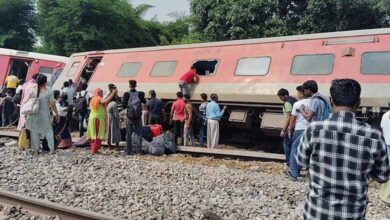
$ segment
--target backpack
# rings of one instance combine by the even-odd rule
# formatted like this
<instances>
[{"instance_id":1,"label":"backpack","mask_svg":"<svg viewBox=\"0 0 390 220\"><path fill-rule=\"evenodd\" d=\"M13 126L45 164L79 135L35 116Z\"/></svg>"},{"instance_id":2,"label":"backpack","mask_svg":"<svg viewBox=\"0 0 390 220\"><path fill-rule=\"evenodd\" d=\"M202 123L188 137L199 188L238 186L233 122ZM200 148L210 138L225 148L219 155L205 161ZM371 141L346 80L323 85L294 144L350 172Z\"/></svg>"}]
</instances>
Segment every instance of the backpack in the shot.
<instances>
[{"instance_id":1,"label":"backpack","mask_svg":"<svg viewBox=\"0 0 390 220\"><path fill-rule=\"evenodd\" d=\"M322 120L326 120L329 119L330 115L332 112L332 108L326 100L321 96L316 96L313 98L323 101L325 104L325 109L322 116Z\"/></svg>"},{"instance_id":2,"label":"backpack","mask_svg":"<svg viewBox=\"0 0 390 220\"><path fill-rule=\"evenodd\" d=\"M139 92L130 92L130 96L128 101L127 110L127 115L128 119L133 120L137 120L141 119L142 115L142 111L141 100L139 96Z\"/></svg>"},{"instance_id":3,"label":"backpack","mask_svg":"<svg viewBox=\"0 0 390 220\"><path fill-rule=\"evenodd\" d=\"M297 100L296 98L289 96L286 101L291 104L292 107Z\"/></svg>"},{"instance_id":4,"label":"backpack","mask_svg":"<svg viewBox=\"0 0 390 220\"><path fill-rule=\"evenodd\" d=\"M291 96L289 96L286 101L287 102L291 104L292 107L294 104L297 100L297 99ZM285 105L283 105L283 111L285 111Z\"/></svg>"},{"instance_id":5,"label":"backpack","mask_svg":"<svg viewBox=\"0 0 390 220\"><path fill-rule=\"evenodd\" d=\"M81 91L79 95L79 96L76 101L75 106L75 113L83 113L87 112L87 107L88 109L86 97L87 93L85 90L85 93L82 97L81 95Z\"/></svg>"}]
</instances>

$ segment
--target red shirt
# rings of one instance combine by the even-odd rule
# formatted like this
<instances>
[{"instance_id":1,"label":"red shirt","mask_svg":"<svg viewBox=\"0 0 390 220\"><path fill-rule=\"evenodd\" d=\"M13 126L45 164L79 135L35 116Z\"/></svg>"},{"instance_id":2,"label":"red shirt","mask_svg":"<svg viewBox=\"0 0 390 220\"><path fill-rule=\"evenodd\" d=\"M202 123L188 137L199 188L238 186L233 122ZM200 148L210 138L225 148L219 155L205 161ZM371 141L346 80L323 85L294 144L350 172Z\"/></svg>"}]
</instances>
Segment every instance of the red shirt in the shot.
<instances>
[{"instance_id":1,"label":"red shirt","mask_svg":"<svg viewBox=\"0 0 390 220\"><path fill-rule=\"evenodd\" d=\"M173 120L178 120L182 121L184 120L185 112L185 105L186 105L183 99L177 99L172 105L171 109L173 112Z\"/></svg>"},{"instance_id":2,"label":"red shirt","mask_svg":"<svg viewBox=\"0 0 390 220\"><path fill-rule=\"evenodd\" d=\"M189 71L185 73L185 74L181 76L180 81L184 81L189 84L193 82L194 77L196 76L196 72L193 70L189 70Z\"/></svg>"}]
</instances>

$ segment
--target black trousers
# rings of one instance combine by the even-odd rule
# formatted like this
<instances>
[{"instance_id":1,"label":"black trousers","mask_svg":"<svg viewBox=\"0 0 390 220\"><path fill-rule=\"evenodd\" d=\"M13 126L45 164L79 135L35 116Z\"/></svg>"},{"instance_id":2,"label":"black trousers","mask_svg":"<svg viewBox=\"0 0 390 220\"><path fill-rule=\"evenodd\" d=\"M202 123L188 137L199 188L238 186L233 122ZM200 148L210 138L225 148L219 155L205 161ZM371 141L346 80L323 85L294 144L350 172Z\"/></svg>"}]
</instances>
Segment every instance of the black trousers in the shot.
<instances>
[{"instance_id":1,"label":"black trousers","mask_svg":"<svg viewBox=\"0 0 390 220\"><path fill-rule=\"evenodd\" d=\"M174 122L173 120L174 124L174 131L175 143L178 145L183 145L183 140L184 142L183 138L184 128L184 121L175 120ZM180 144L178 141L179 136L181 139Z\"/></svg>"}]
</instances>

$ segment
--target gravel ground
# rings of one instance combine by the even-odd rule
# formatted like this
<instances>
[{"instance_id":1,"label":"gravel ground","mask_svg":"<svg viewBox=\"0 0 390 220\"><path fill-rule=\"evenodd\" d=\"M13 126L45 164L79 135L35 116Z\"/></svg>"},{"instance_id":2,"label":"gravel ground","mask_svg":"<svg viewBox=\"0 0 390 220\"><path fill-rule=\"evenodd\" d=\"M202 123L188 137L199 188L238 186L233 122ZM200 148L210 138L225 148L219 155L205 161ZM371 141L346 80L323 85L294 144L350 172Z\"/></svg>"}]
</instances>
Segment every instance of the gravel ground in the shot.
<instances>
[{"instance_id":1,"label":"gravel ground","mask_svg":"<svg viewBox=\"0 0 390 220\"><path fill-rule=\"evenodd\" d=\"M118 153L104 150L98 155L91 155L86 149L72 149L64 151L57 151L56 155L41 155L35 158L27 152L20 150L15 146L5 147L0 144L0 188L46 200L114 216L126 219L227 219L231 220L240 219L300 219L302 212L304 196L308 187L307 181L292 182L282 174L283 164L267 162L245 162L234 160L224 160L208 158L194 158L182 155L175 155L159 157L143 156L123 156ZM378 198L378 184L372 184L369 191L370 202L367 215L367 219L390 219L389 207L385 206Z\"/></svg>"}]
</instances>

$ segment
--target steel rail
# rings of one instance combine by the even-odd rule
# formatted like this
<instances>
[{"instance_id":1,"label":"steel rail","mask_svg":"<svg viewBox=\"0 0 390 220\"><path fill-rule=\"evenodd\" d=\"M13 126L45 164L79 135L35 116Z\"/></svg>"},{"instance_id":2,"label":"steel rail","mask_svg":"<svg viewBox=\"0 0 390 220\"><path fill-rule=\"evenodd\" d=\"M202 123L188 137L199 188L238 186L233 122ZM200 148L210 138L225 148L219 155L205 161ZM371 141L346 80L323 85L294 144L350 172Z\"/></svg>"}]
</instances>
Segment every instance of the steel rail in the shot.
<instances>
[{"instance_id":1,"label":"steel rail","mask_svg":"<svg viewBox=\"0 0 390 220\"><path fill-rule=\"evenodd\" d=\"M58 216L62 220L118 220L119 218L101 214L76 208L66 206L46 201L36 199L26 196L4 190L0 190L0 204L15 206L20 205L24 211L25 210L33 215L46 216Z\"/></svg>"},{"instance_id":2,"label":"steel rail","mask_svg":"<svg viewBox=\"0 0 390 220\"><path fill-rule=\"evenodd\" d=\"M241 159L260 160L278 161L282 162L286 160L284 154L279 154L262 152L256 151L242 150L220 149L215 149L195 147L177 146L177 152L185 154L204 155L222 157L243 158ZM0 136L5 137L18 138L20 133L13 131L4 131L0 130ZM122 147L126 145L126 142L121 142L120 145ZM107 146L106 142L101 143L105 146Z\"/></svg>"}]
</instances>

